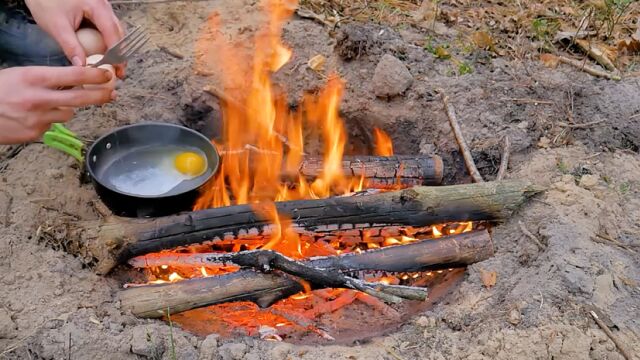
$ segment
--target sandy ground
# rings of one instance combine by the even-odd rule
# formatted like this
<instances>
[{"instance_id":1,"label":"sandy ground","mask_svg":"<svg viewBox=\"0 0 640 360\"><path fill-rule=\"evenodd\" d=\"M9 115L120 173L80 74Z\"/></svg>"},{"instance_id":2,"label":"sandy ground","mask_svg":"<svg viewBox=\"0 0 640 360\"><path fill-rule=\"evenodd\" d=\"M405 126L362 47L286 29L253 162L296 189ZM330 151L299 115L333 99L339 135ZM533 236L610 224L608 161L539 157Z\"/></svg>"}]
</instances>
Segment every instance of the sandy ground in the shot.
<instances>
[{"instance_id":1,"label":"sandy ground","mask_svg":"<svg viewBox=\"0 0 640 360\"><path fill-rule=\"evenodd\" d=\"M500 139L507 133L513 141L511 166L507 178L527 178L549 189L508 221L494 228L495 257L470 267L464 281L446 301L387 336L348 346L297 346L248 338L220 339L215 334L203 339L173 327L172 342L168 325L161 321L141 320L120 311L115 296L122 284L114 278L97 276L70 252L69 244L49 242L41 233L55 222L98 219L93 203L98 200L91 186L80 184L75 161L40 144L0 148L0 262L0 359L143 359L261 359L624 359L613 343L587 314L596 308L631 354L640 354L640 156L640 125L635 114L640 113L640 87L635 77L618 82L599 80L564 65L552 71L532 61L516 62L480 54L471 74L456 77L447 64L434 58L417 43L425 37L419 29L396 30L373 24L341 24L334 32L313 20L294 18L287 25L284 36L295 52L292 61L275 77L289 92L293 104L303 91L321 86L324 78L306 67L306 60L319 53L348 81L342 108L351 135L354 152L370 143L365 132L378 125L391 134L398 153L439 153L451 168L446 182L468 182L436 88L444 89L457 109L460 125L486 180L494 178L500 158ZM252 1L220 0L208 2L120 7L118 11L124 21L147 26L155 45L130 63L128 77L120 84L121 94L116 104L82 110L69 126L86 138L94 138L116 126L145 121L183 123L214 135L219 117L216 100L200 90L214 79L194 74L193 51L199 28L213 9L229 21L222 30L230 36L247 37L257 26L259 7ZM414 78L407 92L387 100L375 97L374 70L384 53L400 57ZM365 34L360 56L347 62L339 56L346 30ZM568 120L568 108L575 123L603 120L586 128L566 129L557 125ZM497 284L488 290L480 280L480 271L497 271ZM185 55L181 60L159 49L159 45ZM521 231L524 225L540 244Z\"/></svg>"}]
</instances>

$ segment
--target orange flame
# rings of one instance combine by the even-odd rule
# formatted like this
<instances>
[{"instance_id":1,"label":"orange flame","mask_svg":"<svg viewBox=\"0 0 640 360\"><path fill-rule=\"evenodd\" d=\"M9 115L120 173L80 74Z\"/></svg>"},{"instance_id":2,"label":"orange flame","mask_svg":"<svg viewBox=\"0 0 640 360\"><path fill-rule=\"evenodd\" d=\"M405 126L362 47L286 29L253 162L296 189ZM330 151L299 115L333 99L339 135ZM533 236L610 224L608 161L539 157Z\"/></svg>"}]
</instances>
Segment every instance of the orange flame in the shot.
<instances>
[{"instance_id":1,"label":"orange flame","mask_svg":"<svg viewBox=\"0 0 640 360\"><path fill-rule=\"evenodd\" d=\"M394 154L393 149L393 144L391 139L387 133L380 129L376 127L374 128L375 144L375 155L382 156L390 156Z\"/></svg>"}]
</instances>

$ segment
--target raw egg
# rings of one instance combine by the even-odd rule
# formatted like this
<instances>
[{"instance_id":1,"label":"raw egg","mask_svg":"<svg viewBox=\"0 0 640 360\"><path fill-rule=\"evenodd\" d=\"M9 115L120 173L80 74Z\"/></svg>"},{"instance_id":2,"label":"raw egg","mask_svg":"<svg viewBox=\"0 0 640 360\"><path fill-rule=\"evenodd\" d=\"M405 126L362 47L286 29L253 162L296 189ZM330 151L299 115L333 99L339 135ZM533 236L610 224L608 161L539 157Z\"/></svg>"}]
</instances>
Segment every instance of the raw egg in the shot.
<instances>
[{"instance_id":1,"label":"raw egg","mask_svg":"<svg viewBox=\"0 0 640 360\"><path fill-rule=\"evenodd\" d=\"M204 153L196 149L173 146L167 146L159 147L155 146L148 148L134 151L113 162L105 171L104 178L117 190L128 194L146 196L156 196L166 194L170 192L179 192L181 185L204 174L207 168L207 161Z\"/></svg>"},{"instance_id":2,"label":"raw egg","mask_svg":"<svg viewBox=\"0 0 640 360\"><path fill-rule=\"evenodd\" d=\"M108 83L96 85L84 85L83 87L86 89L95 89L106 88L115 89L116 81L115 69L112 65L106 64L107 65L102 65L97 68L109 70L112 74L112 78ZM95 54L87 57L87 65L92 65L97 63L105 56L101 54Z\"/></svg>"},{"instance_id":3,"label":"raw egg","mask_svg":"<svg viewBox=\"0 0 640 360\"><path fill-rule=\"evenodd\" d=\"M184 175L191 176L191 177L198 176L205 172L206 168L206 161L204 157L194 152L182 152L175 157L174 163L177 170Z\"/></svg>"},{"instance_id":4,"label":"raw egg","mask_svg":"<svg viewBox=\"0 0 640 360\"><path fill-rule=\"evenodd\" d=\"M76 31L76 35L81 45L82 45L87 56L98 54L104 54L107 49L106 45L100 32L95 29L91 28L82 28Z\"/></svg>"}]
</instances>

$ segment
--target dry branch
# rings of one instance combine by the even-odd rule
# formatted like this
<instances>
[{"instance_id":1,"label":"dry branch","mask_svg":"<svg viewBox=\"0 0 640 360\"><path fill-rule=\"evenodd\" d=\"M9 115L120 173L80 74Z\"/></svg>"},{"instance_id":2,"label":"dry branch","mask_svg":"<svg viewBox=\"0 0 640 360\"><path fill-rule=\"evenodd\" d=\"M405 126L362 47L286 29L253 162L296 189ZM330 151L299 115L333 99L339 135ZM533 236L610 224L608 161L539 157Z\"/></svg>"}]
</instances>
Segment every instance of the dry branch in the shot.
<instances>
[{"instance_id":1,"label":"dry branch","mask_svg":"<svg viewBox=\"0 0 640 360\"><path fill-rule=\"evenodd\" d=\"M175 283L135 287L124 290L120 294L121 306L126 310L131 310L134 315L142 317L161 317L168 307L174 313L209 305L233 301L251 301L263 307L269 307L272 303L304 290L299 282L288 276L279 276L274 273L267 274L250 270L240 270L233 273L217 276L186 280ZM488 231L483 230L431 240L426 240L405 245L388 247L355 254L310 259L300 262L313 268L334 271L367 271L410 272L443 269L468 265L488 258L493 255L493 245ZM317 288L323 284L311 284Z\"/></svg>"},{"instance_id":2,"label":"dry branch","mask_svg":"<svg viewBox=\"0 0 640 360\"><path fill-rule=\"evenodd\" d=\"M397 155L393 156L344 156L342 163L343 174L356 179L364 176L368 186L401 184L413 186L418 185L440 185L443 177L443 161L438 155ZM285 176L292 176L302 175L308 179L314 179L323 173L323 161L322 157L306 156L302 162L296 174L285 174Z\"/></svg>"},{"instance_id":3,"label":"dry branch","mask_svg":"<svg viewBox=\"0 0 640 360\"><path fill-rule=\"evenodd\" d=\"M504 138L502 155L501 158L501 162L498 173L496 179L497 180L502 180L506 174L508 168L510 153L510 139L507 134Z\"/></svg>"},{"instance_id":4,"label":"dry branch","mask_svg":"<svg viewBox=\"0 0 640 360\"><path fill-rule=\"evenodd\" d=\"M591 67L585 64L584 62L573 59L568 58L564 56L558 56L559 61L566 64L573 66L591 75L605 78L607 79L619 81L622 78L618 75L614 74Z\"/></svg>"},{"instance_id":5,"label":"dry branch","mask_svg":"<svg viewBox=\"0 0 640 360\"><path fill-rule=\"evenodd\" d=\"M293 230L302 233L360 229L387 226L421 227L450 222L490 220L499 220L507 217L530 197L543 189L525 181L511 180L472 184L433 187L419 186L406 189L363 196L336 197L324 199L277 202L276 207L280 215L293 220ZM105 222L80 222L70 232L70 236L79 237L86 246L82 257L94 259L96 272L103 274L111 270L118 262L123 263L133 257L163 250L226 239L238 239L268 236L272 228L271 221L255 214L251 205L237 205L197 211L184 214L151 219L134 219L112 218Z\"/></svg>"},{"instance_id":6,"label":"dry branch","mask_svg":"<svg viewBox=\"0 0 640 360\"><path fill-rule=\"evenodd\" d=\"M476 166L468 146L464 138L453 107L449 102L448 97L441 91L440 91L450 124L455 136L457 142L459 146L467 168L471 176L475 182L479 183L484 181Z\"/></svg>"},{"instance_id":7,"label":"dry branch","mask_svg":"<svg viewBox=\"0 0 640 360\"><path fill-rule=\"evenodd\" d=\"M583 128L587 128L601 123L604 122L604 119L599 119L601 120L597 120L585 123L577 124L571 124L562 122L558 122L558 126L568 128L578 129Z\"/></svg>"},{"instance_id":8,"label":"dry branch","mask_svg":"<svg viewBox=\"0 0 640 360\"><path fill-rule=\"evenodd\" d=\"M631 360L633 359L626 347L613 333L608 327L599 317L594 311L590 311L590 314L596 323L605 333L612 341L616 346L621 354L623 355L626 360Z\"/></svg>"}]
</instances>

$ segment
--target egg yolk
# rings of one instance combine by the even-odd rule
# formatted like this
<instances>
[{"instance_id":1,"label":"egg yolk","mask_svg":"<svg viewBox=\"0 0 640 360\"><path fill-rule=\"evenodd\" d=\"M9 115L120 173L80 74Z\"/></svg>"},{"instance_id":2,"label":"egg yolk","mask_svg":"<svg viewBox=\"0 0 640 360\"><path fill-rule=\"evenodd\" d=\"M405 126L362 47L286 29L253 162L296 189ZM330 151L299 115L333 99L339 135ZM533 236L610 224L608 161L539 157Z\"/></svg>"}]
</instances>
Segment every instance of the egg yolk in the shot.
<instances>
[{"instance_id":1,"label":"egg yolk","mask_svg":"<svg viewBox=\"0 0 640 360\"><path fill-rule=\"evenodd\" d=\"M176 156L175 161L175 168L181 173L185 175L192 176L198 176L205 172L206 166L204 157L196 153L192 152L182 152Z\"/></svg>"}]
</instances>

